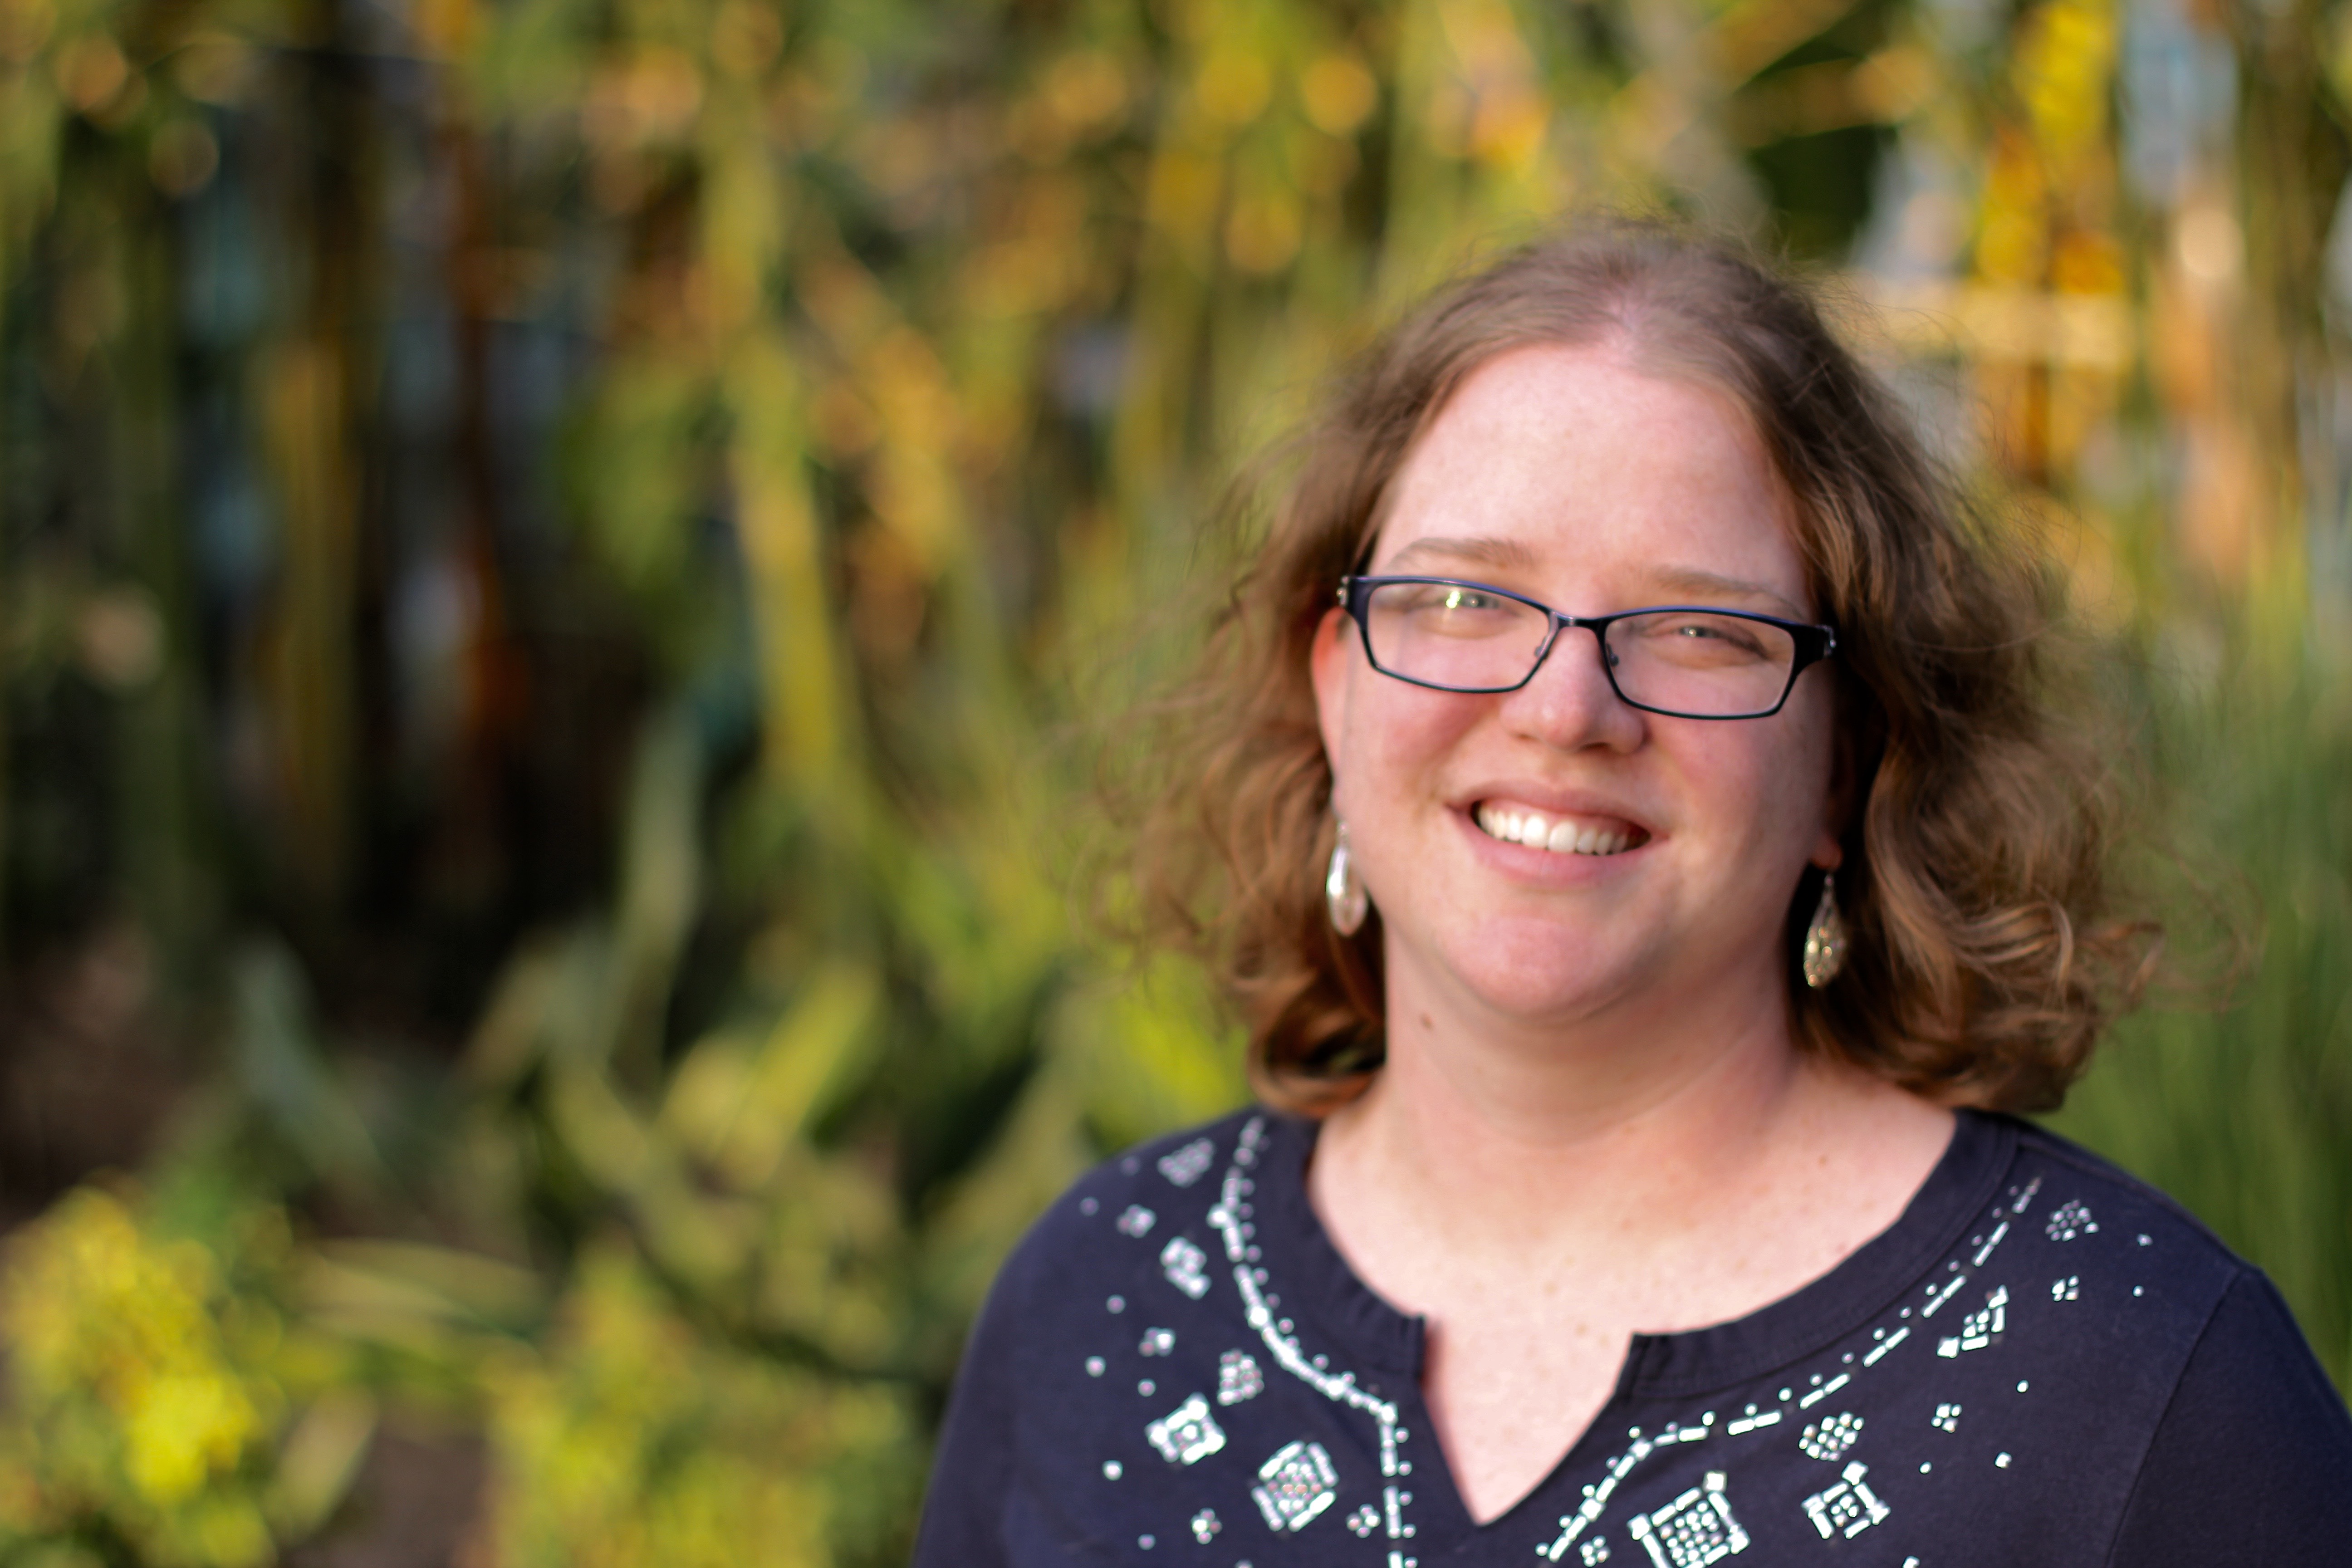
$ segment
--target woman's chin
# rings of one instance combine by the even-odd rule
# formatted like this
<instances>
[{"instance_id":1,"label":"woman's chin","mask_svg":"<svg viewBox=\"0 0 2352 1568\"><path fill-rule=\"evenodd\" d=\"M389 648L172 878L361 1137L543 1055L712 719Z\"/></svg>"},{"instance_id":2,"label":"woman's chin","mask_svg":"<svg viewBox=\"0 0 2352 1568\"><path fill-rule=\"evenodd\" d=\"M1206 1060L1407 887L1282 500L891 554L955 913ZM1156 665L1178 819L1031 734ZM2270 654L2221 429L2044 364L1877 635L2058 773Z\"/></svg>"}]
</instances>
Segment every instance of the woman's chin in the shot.
<instances>
[{"instance_id":1,"label":"woman's chin","mask_svg":"<svg viewBox=\"0 0 2352 1568\"><path fill-rule=\"evenodd\" d=\"M1657 984L1659 966L1652 955L1603 934L1563 931L1552 921L1497 921L1451 953L1445 965L1462 992L1492 1015L1529 1026L1569 1024L1603 1013Z\"/></svg>"}]
</instances>

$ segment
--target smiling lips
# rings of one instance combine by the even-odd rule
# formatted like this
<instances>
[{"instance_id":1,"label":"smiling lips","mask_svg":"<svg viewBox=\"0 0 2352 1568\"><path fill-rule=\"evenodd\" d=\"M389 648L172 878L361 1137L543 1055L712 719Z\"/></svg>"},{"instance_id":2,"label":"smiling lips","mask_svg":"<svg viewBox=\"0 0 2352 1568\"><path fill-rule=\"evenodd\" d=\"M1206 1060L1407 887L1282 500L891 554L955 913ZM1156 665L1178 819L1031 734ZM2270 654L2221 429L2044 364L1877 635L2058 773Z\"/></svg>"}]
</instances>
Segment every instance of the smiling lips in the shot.
<instances>
[{"instance_id":1,"label":"smiling lips","mask_svg":"<svg viewBox=\"0 0 2352 1568\"><path fill-rule=\"evenodd\" d=\"M1479 802L1474 814L1477 826L1491 837L1555 853L1609 857L1647 841L1648 836L1643 829L1621 823L1588 820L1583 822L1566 816L1549 817L1539 812L1520 810L1489 802Z\"/></svg>"}]
</instances>

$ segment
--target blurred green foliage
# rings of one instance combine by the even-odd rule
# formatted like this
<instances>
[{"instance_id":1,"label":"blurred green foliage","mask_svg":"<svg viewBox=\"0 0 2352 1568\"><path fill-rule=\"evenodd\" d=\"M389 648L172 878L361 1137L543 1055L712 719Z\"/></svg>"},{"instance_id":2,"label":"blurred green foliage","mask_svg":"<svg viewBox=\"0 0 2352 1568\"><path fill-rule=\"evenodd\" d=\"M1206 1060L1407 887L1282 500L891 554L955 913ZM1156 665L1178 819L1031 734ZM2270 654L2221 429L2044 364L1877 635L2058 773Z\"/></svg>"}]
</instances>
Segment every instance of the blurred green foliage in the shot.
<instances>
[{"instance_id":1,"label":"blurred green foliage","mask_svg":"<svg viewBox=\"0 0 2352 1568\"><path fill-rule=\"evenodd\" d=\"M2175 906L2210 911L2176 920L2197 988L2159 987L2158 1005L2123 1023L2054 1125L2171 1193L2273 1278L2341 1387L2352 1380L2352 1170L2345 1133L2352 1125L2352 683L2302 667L2285 677L2245 668L2170 692L2150 740L2167 783L2162 827L2195 885ZM2234 933L2212 930L2211 913L2234 925Z\"/></svg>"},{"instance_id":2,"label":"blurred green foliage","mask_svg":"<svg viewBox=\"0 0 2352 1568\"><path fill-rule=\"evenodd\" d=\"M716 0L0 0L0 929L26 1040L66 958L128 952L111 1017L182 1089L142 1182L0 1150L9 1184L53 1204L7 1241L0 1562L235 1565L332 1547L369 1525L359 1476L393 1427L478 1435L483 1495L458 1547L467 1563L881 1563L904 1555L934 1420L970 1314L1027 1218L1103 1152L1240 1100L1236 1041L1196 973L1119 951L1095 917L1119 899L1099 775L1151 776L1102 726L1171 667L1240 542L1211 526L1225 475L1300 415L1334 363L1435 277L1579 202L1672 206L1755 234L1824 274L1927 426L2061 537L2088 617L2135 656L2155 840L2181 850L2188 953L2210 906L2259 913L2236 1010L2179 1005L2132 1022L2061 1123L2166 1184L2279 1278L2339 1380L2352 1368L2347 1091L2347 550L2352 263L2335 262L2352 42L2337 8L1886 0L1075 0L1013 5Z\"/></svg>"},{"instance_id":3,"label":"blurred green foliage","mask_svg":"<svg viewBox=\"0 0 2352 1568\"><path fill-rule=\"evenodd\" d=\"M280 1302L292 1247L283 1216L269 1205L225 1202L162 1204L86 1187L14 1237L5 1286L12 1405L0 1437L0 1551L35 1560L99 1560L121 1554L160 1564L259 1563L273 1558L273 1528L294 1537L316 1529L338 1498L357 1451L326 1365L298 1324L290 1336ZM299 1424L289 1420L289 1405L303 1393L318 1394Z\"/></svg>"},{"instance_id":4,"label":"blurred green foliage","mask_svg":"<svg viewBox=\"0 0 2352 1568\"><path fill-rule=\"evenodd\" d=\"M916 1502L904 1457L919 1446L907 1398L896 1390L852 1384L729 1351L680 1319L627 1252L595 1250L585 1256L542 1354L491 1363L487 1378L496 1481L486 1546L497 1562L552 1565L673 1563L713 1568L745 1563L789 1568L836 1561L835 1543L894 1539Z\"/></svg>"}]
</instances>

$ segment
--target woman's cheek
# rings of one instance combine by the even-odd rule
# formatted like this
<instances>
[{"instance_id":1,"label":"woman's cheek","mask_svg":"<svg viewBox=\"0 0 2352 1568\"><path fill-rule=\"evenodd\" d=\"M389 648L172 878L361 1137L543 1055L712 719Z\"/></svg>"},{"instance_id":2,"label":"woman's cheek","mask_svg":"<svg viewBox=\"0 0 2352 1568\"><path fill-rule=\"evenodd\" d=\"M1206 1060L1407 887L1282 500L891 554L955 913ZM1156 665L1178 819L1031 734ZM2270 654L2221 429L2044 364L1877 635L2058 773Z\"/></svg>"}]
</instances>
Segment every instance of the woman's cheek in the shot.
<instances>
[{"instance_id":1,"label":"woman's cheek","mask_svg":"<svg viewBox=\"0 0 2352 1568\"><path fill-rule=\"evenodd\" d=\"M1437 768L1448 762L1477 729L1483 705L1491 705L1492 700L1461 694L1432 691L1377 676L1373 677L1393 691L1382 691L1370 727L1370 739L1386 767L1397 772Z\"/></svg>"}]
</instances>

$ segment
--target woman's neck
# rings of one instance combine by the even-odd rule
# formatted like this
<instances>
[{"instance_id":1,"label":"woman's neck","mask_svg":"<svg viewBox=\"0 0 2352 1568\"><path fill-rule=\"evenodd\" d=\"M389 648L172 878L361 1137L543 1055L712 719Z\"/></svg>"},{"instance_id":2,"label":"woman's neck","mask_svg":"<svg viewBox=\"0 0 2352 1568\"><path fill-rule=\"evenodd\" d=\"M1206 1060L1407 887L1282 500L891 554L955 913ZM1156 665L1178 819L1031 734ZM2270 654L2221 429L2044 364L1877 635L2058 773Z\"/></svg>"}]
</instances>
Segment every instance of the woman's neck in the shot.
<instances>
[{"instance_id":1,"label":"woman's neck","mask_svg":"<svg viewBox=\"0 0 2352 1568\"><path fill-rule=\"evenodd\" d=\"M1459 1247L1523 1249L1546 1237L1577 1247L1613 1237L1617 1247L1671 1246L1682 1226L1657 1227L1656 1215L1698 1212L1732 1225L1749 1197L1767 1210L1783 1206L1790 1185L1810 1188L1825 1170L1925 1172L1949 1135L1949 1114L1854 1071L1799 1052L1776 984L1712 986L1702 998L1661 998L1551 1027L1501 1026L1443 1005L1444 998L1393 987L1387 1064L1363 1098L1330 1118L1318 1159L1379 1184L1390 1224L1444 1224Z\"/></svg>"}]
</instances>

